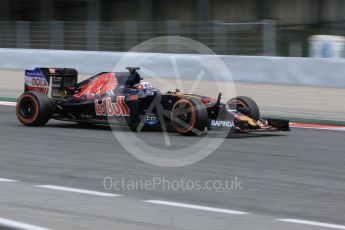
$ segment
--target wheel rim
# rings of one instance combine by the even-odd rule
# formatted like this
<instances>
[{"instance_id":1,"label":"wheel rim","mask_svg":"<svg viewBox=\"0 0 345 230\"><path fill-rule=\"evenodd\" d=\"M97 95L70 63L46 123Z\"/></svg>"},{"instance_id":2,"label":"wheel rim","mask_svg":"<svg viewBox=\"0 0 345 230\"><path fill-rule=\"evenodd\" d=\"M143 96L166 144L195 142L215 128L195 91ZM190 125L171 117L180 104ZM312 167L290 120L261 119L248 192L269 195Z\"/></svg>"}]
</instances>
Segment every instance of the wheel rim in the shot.
<instances>
[{"instance_id":1,"label":"wheel rim","mask_svg":"<svg viewBox=\"0 0 345 230\"><path fill-rule=\"evenodd\" d=\"M21 102L20 109L19 107L19 112L20 116L21 116L26 119L30 120L35 116L36 108L35 104L32 100L28 98L24 98Z\"/></svg>"},{"instance_id":2,"label":"wheel rim","mask_svg":"<svg viewBox=\"0 0 345 230\"><path fill-rule=\"evenodd\" d=\"M229 105L234 106L236 107L234 108L247 108L246 104L241 101L236 99L237 100L234 100L230 101L228 105L231 106Z\"/></svg>"},{"instance_id":3,"label":"wheel rim","mask_svg":"<svg viewBox=\"0 0 345 230\"><path fill-rule=\"evenodd\" d=\"M251 113L248 107L243 101L236 99L231 101L228 104L228 105L231 109L235 109L241 113L247 116L251 117Z\"/></svg>"},{"instance_id":4,"label":"wheel rim","mask_svg":"<svg viewBox=\"0 0 345 230\"><path fill-rule=\"evenodd\" d=\"M192 103L186 100L182 100L182 101L177 102L174 107L172 113L172 123L174 127L177 131L182 133L186 133L193 129L195 122L195 112L194 107Z\"/></svg>"}]
</instances>

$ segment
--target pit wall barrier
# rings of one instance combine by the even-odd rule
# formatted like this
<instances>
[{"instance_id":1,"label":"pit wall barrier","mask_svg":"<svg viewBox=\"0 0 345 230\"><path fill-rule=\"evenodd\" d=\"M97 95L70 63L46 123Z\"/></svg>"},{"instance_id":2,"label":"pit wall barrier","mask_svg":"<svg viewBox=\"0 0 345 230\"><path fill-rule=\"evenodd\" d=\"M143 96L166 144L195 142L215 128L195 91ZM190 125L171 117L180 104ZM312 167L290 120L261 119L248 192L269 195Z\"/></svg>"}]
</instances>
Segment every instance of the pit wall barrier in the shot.
<instances>
[{"instance_id":1,"label":"pit wall barrier","mask_svg":"<svg viewBox=\"0 0 345 230\"><path fill-rule=\"evenodd\" d=\"M169 78L177 75L183 79L195 79L199 76L200 68L203 65L206 71L202 79L209 80L232 80L244 82L314 86L345 88L345 59L298 58L290 57L248 56L226 56L179 54L139 53L108 52L88 51L51 50L29 49L16 49L0 48L0 69L32 69L35 67L67 67L76 68L80 73L87 74L94 74L106 71L124 71L126 66L136 66L141 67L141 73L143 77L156 77ZM227 73L225 77L211 71L218 70L214 63L220 63L213 61L219 58L223 62L231 74ZM219 68L222 72L225 68Z\"/></svg>"}]
</instances>

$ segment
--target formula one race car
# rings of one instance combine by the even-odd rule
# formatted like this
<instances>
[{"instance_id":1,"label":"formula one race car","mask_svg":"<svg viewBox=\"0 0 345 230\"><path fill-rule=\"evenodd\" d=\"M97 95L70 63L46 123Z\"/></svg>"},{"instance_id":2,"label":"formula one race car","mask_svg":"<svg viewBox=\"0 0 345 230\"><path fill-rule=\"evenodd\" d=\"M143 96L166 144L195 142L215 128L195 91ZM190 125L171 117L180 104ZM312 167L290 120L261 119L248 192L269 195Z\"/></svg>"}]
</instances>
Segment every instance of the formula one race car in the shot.
<instances>
[{"instance_id":1,"label":"formula one race car","mask_svg":"<svg viewBox=\"0 0 345 230\"><path fill-rule=\"evenodd\" d=\"M221 103L221 92L216 100L205 96L190 94L184 94L178 91L174 92L161 93L159 89L155 88L148 82L143 82L136 68L128 68L128 72L103 72L77 84L78 73L75 69L67 68L37 68L25 71L25 92L17 100L16 113L20 122L27 126L43 126L51 119L75 122L82 124L104 124L117 125L121 127L125 126L138 131L148 127L166 130L173 130L184 135L197 135L211 130L231 132L276 131L289 131L289 124L288 120L266 119L261 119L257 104L248 97L238 97L231 99L226 103ZM51 90L51 97L46 96Z\"/></svg>"}]
</instances>

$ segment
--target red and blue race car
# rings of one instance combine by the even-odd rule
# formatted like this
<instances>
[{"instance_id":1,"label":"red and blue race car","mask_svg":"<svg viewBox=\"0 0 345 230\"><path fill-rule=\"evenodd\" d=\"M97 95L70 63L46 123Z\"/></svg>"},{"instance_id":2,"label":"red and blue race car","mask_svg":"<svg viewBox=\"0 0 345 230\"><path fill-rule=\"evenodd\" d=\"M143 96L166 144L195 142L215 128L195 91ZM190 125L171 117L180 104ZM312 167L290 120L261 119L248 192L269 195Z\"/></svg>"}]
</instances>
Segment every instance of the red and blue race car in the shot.
<instances>
[{"instance_id":1,"label":"red and blue race car","mask_svg":"<svg viewBox=\"0 0 345 230\"><path fill-rule=\"evenodd\" d=\"M27 126L43 126L51 119L74 122L81 124L105 124L125 126L138 131L147 128L162 130L175 131L183 135L197 135L210 131L236 132L273 131L289 131L289 121L265 118L261 119L257 104L251 98L242 96L230 99L227 103L221 102L221 94L215 99L204 96L192 94L185 94L179 91L162 93L159 89L155 88L148 82L144 82L138 72L138 68L127 68L129 72L102 72L84 81L78 83L78 74L76 70L71 68L37 68L25 71L25 91L17 100L16 113L20 122ZM50 90L52 97L47 97Z\"/></svg>"}]
</instances>

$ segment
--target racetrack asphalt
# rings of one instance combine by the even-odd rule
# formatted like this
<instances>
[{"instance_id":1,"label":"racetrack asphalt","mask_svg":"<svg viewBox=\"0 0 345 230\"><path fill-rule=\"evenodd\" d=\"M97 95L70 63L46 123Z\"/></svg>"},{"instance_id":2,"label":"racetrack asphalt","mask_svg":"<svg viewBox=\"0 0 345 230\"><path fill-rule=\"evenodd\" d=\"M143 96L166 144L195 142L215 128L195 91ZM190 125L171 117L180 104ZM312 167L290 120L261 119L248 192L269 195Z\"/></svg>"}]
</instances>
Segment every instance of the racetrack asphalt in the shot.
<instances>
[{"instance_id":1,"label":"racetrack asphalt","mask_svg":"<svg viewBox=\"0 0 345 230\"><path fill-rule=\"evenodd\" d=\"M24 127L17 121L13 107L0 106L0 178L9 178L19 182L0 182L0 217L41 225L53 229L218 229L331 229L326 227L319 227L276 221L276 219L296 219L330 223L341 226L345 224L345 157L344 146L345 132L304 129L292 129L292 132L273 135L245 135L227 138L213 154L195 164L178 168L168 168L153 166L138 160L126 151L114 137L109 128L101 126L89 128L70 123L51 121L47 126L40 128ZM238 178L241 182L241 189L230 191L143 190L131 191L109 191L104 189L103 181L106 176L116 179L143 181L158 177L172 181L181 179L206 181L216 179L222 181ZM161 200L234 210L250 213L247 215L227 215L142 202L146 200ZM108 198L88 196L40 188L34 185L55 185L123 195L122 197ZM146 132L140 134L146 141L154 146L162 145L160 132ZM188 146L200 137L184 137L177 135L171 135L172 140L182 146Z\"/></svg>"}]
</instances>

